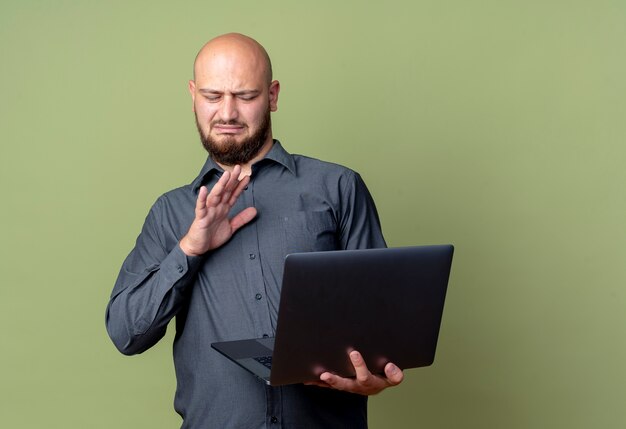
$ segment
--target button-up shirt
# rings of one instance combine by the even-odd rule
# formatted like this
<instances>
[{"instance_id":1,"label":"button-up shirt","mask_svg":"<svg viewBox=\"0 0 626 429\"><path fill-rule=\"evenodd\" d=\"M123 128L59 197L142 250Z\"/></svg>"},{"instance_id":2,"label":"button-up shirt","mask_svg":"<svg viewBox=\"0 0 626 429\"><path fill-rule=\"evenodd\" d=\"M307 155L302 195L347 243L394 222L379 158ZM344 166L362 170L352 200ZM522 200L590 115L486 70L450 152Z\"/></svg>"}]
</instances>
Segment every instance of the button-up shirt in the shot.
<instances>
[{"instance_id":1,"label":"button-up shirt","mask_svg":"<svg viewBox=\"0 0 626 429\"><path fill-rule=\"evenodd\" d=\"M182 251L178 243L191 226L199 188L204 185L210 190L224 171L209 157L193 183L163 194L151 208L135 246L124 262L113 290L106 314L107 331L118 348L124 354L142 353L161 339L170 320L175 317L174 361L177 379L175 409L183 417L183 428L361 428L367 426L367 397L314 386L296 385L269 387L210 347L211 342L274 336L280 295L284 258L289 253L327 250L372 248L385 246L375 205L363 181L356 172L341 166L286 152L276 140L266 157L253 165L250 182L233 207L231 216L248 207L256 207L257 218L236 232L226 244L199 257L188 257Z\"/></svg>"}]
</instances>

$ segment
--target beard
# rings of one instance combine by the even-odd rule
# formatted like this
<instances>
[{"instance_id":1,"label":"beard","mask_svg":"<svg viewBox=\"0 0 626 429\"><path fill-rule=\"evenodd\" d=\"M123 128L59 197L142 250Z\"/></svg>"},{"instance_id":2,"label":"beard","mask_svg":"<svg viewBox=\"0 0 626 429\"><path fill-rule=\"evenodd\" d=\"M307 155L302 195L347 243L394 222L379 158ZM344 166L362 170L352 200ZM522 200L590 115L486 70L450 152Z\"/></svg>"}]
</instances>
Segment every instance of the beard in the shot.
<instances>
[{"instance_id":1,"label":"beard","mask_svg":"<svg viewBox=\"0 0 626 429\"><path fill-rule=\"evenodd\" d=\"M267 140L271 126L270 112L268 108L257 130L251 135L239 143L234 137L226 137L219 141L210 136L210 131L204 134L202 129L198 120L197 113L195 116L196 124L200 137L203 146L214 160L220 164L230 166L246 164L256 156ZM237 125L247 127L247 125L233 120L228 122L220 121L211 122L211 126L218 124L229 125Z\"/></svg>"}]
</instances>

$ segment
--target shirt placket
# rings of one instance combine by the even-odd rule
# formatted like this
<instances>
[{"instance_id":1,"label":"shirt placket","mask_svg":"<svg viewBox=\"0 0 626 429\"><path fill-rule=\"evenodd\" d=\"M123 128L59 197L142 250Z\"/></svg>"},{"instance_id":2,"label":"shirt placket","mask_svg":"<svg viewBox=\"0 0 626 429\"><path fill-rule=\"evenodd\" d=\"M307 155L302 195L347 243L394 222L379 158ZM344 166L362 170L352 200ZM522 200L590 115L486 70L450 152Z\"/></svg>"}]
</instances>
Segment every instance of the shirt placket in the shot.
<instances>
[{"instance_id":1,"label":"shirt placket","mask_svg":"<svg viewBox=\"0 0 626 429\"><path fill-rule=\"evenodd\" d=\"M266 428L271 429L279 429L283 427L282 422L282 389L279 387L265 386L267 402L266 419Z\"/></svg>"},{"instance_id":2,"label":"shirt placket","mask_svg":"<svg viewBox=\"0 0 626 429\"><path fill-rule=\"evenodd\" d=\"M268 308L267 297L264 286L261 259L263 256L260 252L259 240L257 230L257 222L253 221L246 227L247 233L243 235L243 241L244 261L247 284L247 291L253 312L255 331L255 335L260 338L270 336L272 332L271 320ZM252 179L241 195L245 207L255 207L254 191L255 181Z\"/></svg>"}]
</instances>

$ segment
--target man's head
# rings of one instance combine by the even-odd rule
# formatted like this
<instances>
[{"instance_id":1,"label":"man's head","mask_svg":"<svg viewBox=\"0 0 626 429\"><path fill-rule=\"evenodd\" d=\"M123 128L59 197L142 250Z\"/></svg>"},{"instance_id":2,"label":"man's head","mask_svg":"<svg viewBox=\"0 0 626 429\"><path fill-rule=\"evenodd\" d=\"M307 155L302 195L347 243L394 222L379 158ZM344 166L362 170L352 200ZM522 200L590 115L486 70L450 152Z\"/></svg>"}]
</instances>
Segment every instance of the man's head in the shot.
<instances>
[{"instance_id":1,"label":"man's head","mask_svg":"<svg viewBox=\"0 0 626 429\"><path fill-rule=\"evenodd\" d=\"M278 81L272 81L272 71L269 57L265 50L258 42L244 35L232 33L220 36L206 43L198 54L194 64L194 80L189 82L189 90L192 97L197 126L203 145L215 160L223 166L243 165L260 158L271 148L272 140L270 113L277 110L277 103L280 86Z\"/></svg>"}]
</instances>

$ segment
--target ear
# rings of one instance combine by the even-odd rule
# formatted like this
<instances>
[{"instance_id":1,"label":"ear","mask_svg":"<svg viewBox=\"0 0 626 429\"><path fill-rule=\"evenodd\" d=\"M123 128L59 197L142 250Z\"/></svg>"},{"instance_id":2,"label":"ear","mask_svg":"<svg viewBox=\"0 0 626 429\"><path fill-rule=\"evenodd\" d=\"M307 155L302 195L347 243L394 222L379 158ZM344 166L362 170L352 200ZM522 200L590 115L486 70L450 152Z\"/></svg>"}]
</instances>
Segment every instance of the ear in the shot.
<instances>
[{"instance_id":1,"label":"ear","mask_svg":"<svg viewBox=\"0 0 626 429\"><path fill-rule=\"evenodd\" d=\"M192 111L195 112L195 99L196 93L195 88L195 82L192 80L190 80L188 84L188 89L192 98Z\"/></svg>"},{"instance_id":2,"label":"ear","mask_svg":"<svg viewBox=\"0 0 626 429\"><path fill-rule=\"evenodd\" d=\"M270 111L274 112L277 111L278 107L278 97L280 89L280 85L279 81L275 80L271 82L269 89L269 103Z\"/></svg>"}]
</instances>

